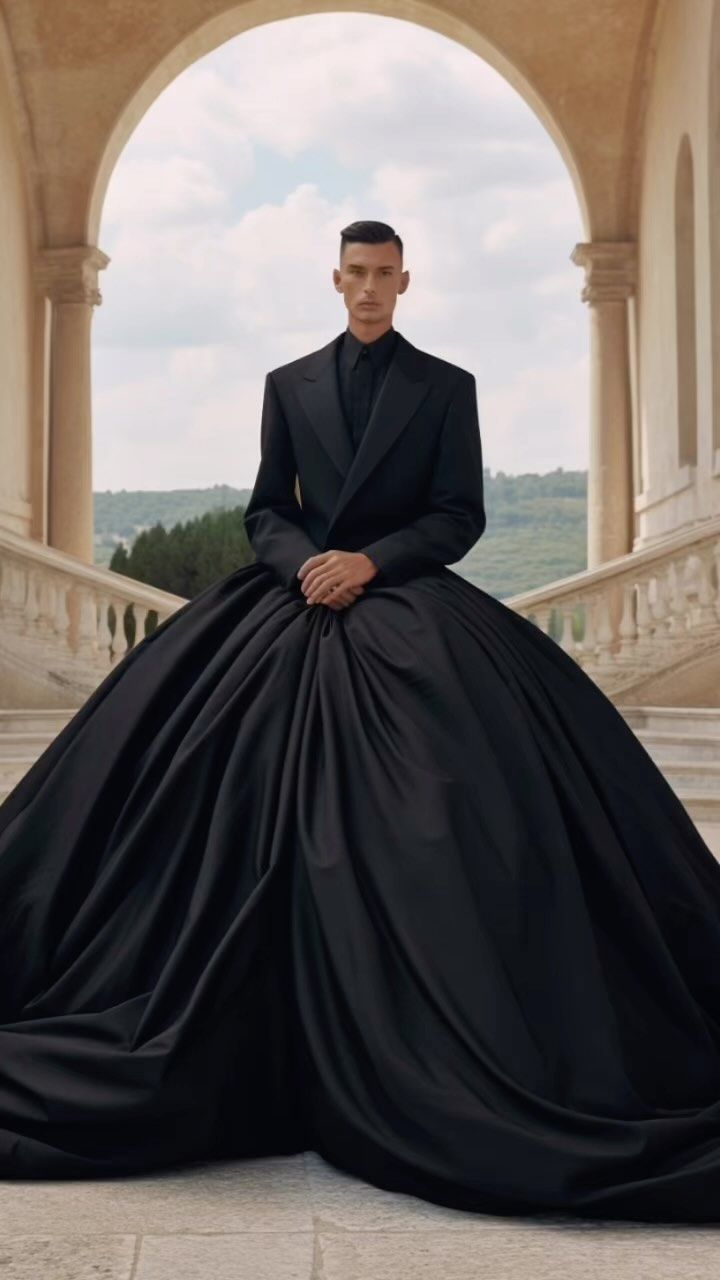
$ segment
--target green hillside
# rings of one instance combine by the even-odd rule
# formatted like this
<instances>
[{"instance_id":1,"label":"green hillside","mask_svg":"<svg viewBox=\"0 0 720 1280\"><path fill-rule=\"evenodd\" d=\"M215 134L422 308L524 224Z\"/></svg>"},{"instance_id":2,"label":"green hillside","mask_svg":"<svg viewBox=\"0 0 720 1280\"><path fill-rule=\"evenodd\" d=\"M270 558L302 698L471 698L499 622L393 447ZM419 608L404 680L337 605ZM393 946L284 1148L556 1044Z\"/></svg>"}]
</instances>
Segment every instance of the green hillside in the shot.
<instances>
[{"instance_id":1,"label":"green hillside","mask_svg":"<svg viewBox=\"0 0 720 1280\"><path fill-rule=\"evenodd\" d=\"M487 526L481 538L455 570L500 600L587 568L587 472L558 469L541 475L533 472L510 476L500 471L492 478L485 469L484 480Z\"/></svg>"},{"instance_id":2,"label":"green hillside","mask_svg":"<svg viewBox=\"0 0 720 1280\"><path fill-rule=\"evenodd\" d=\"M484 475L487 527L480 541L454 569L500 600L586 568L587 506L587 472L556 470L544 474L530 473L514 475L499 472L492 476L486 467ZM239 489L227 484L202 489L101 491L94 494L95 563L108 566L117 546L124 545L129 553L139 533L159 524L169 531L174 526L222 509L229 511L247 504L252 489Z\"/></svg>"},{"instance_id":3,"label":"green hillside","mask_svg":"<svg viewBox=\"0 0 720 1280\"><path fill-rule=\"evenodd\" d=\"M210 511L245 506L250 497L251 489L216 484L210 488L197 489L100 491L94 493L94 559L96 564L107 566L118 543L124 543L129 552L138 533L159 523L169 530L173 525L203 516Z\"/></svg>"}]
</instances>

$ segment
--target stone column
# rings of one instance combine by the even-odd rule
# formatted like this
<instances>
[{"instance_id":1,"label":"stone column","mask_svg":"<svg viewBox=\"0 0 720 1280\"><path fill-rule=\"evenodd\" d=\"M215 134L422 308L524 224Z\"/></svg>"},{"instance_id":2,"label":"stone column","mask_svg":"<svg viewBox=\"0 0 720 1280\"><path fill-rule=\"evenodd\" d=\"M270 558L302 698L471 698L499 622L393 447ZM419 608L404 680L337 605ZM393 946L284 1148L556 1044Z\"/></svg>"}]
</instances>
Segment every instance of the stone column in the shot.
<instances>
[{"instance_id":1,"label":"stone column","mask_svg":"<svg viewBox=\"0 0 720 1280\"><path fill-rule=\"evenodd\" d=\"M48 543L87 562L93 563L92 436L91 396L91 323L93 307L102 301L97 282L97 273L109 263L109 257L93 245L40 250L36 266L36 286L52 303L50 353L48 493Z\"/></svg>"},{"instance_id":2,"label":"stone column","mask_svg":"<svg viewBox=\"0 0 720 1280\"><path fill-rule=\"evenodd\" d=\"M590 304L591 431L588 484L588 568L594 568L608 560L632 550L634 531L634 500L631 384L629 354L628 300L636 290L636 244L630 241L577 243L570 259L585 270L585 284L580 298Z\"/></svg>"}]
</instances>

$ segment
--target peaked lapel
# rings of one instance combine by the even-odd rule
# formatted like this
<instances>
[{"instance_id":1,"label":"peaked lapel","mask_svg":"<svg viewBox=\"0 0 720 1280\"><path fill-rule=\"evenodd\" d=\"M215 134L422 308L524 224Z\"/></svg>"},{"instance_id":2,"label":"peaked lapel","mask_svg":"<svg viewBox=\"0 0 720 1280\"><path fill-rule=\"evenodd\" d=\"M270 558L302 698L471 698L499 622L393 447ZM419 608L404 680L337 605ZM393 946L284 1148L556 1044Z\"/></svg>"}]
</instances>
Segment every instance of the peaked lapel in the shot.
<instances>
[{"instance_id":1,"label":"peaked lapel","mask_svg":"<svg viewBox=\"0 0 720 1280\"><path fill-rule=\"evenodd\" d=\"M429 390L431 384L426 357L398 332L397 344L358 448L354 452L340 397L336 360L336 352L343 333L305 359L297 384L297 392L304 410L321 443L343 479L330 519L330 528L338 519L340 514L359 487L366 480L404 428Z\"/></svg>"}]
</instances>

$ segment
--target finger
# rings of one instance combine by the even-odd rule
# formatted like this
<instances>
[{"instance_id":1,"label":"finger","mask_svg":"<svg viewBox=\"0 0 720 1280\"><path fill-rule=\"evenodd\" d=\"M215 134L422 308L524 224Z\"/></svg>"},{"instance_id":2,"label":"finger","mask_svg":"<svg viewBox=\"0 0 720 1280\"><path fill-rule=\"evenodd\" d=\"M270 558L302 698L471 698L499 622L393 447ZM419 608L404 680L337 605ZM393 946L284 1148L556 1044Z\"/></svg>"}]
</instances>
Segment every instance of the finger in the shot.
<instances>
[{"instance_id":1,"label":"finger","mask_svg":"<svg viewBox=\"0 0 720 1280\"><path fill-rule=\"evenodd\" d=\"M295 577L302 583L307 580L310 573L314 572L321 563L324 563L317 557L312 557L300 567Z\"/></svg>"},{"instance_id":2,"label":"finger","mask_svg":"<svg viewBox=\"0 0 720 1280\"><path fill-rule=\"evenodd\" d=\"M337 572L338 568L337 559L333 552L323 553L323 559L314 564L306 574L303 581L304 586L309 585L311 589L318 582Z\"/></svg>"},{"instance_id":3,"label":"finger","mask_svg":"<svg viewBox=\"0 0 720 1280\"><path fill-rule=\"evenodd\" d=\"M327 569L323 566L314 569L307 575L302 584L302 589L305 594L309 594L315 591L318 586L329 581L332 576L332 570Z\"/></svg>"},{"instance_id":4,"label":"finger","mask_svg":"<svg viewBox=\"0 0 720 1280\"><path fill-rule=\"evenodd\" d=\"M333 608L343 607L354 600L354 596L349 593L349 589L338 586L331 588L319 599L319 603L325 604Z\"/></svg>"},{"instance_id":5,"label":"finger","mask_svg":"<svg viewBox=\"0 0 720 1280\"><path fill-rule=\"evenodd\" d=\"M306 604L324 603L335 593L332 584L322 584L314 589L307 592Z\"/></svg>"},{"instance_id":6,"label":"finger","mask_svg":"<svg viewBox=\"0 0 720 1280\"><path fill-rule=\"evenodd\" d=\"M343 584L328 578L320 583L316 588L311 589L308 594L308 598L314 601L327 599L330 594L334 594L343 588Z\"/></svg>"}]
</instances>

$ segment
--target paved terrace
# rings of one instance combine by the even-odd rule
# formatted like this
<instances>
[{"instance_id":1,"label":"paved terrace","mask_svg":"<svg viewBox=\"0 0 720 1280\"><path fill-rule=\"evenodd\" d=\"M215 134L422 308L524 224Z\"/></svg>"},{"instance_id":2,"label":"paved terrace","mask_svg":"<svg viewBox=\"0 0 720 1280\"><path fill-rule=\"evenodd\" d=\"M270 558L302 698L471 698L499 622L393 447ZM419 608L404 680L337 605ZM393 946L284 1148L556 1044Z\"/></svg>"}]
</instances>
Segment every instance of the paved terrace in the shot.
<instances>
[{"instance_id":1,"label":"paved terrace","mask_svg":"<svg viewBox=\"0 0 720 1280\"><path fill-rule=\"evenodd\" d=\"M384 1192L331 1167L313 1151L290 1156L188 1165L141 1176L85 1181L0 1181L0 1280L395 1280L716 1280L720 1273L720 1227L588 1220L555 1213L508 1219L441 1208L412 1196Z\"/></svg>"}]
</instances>

